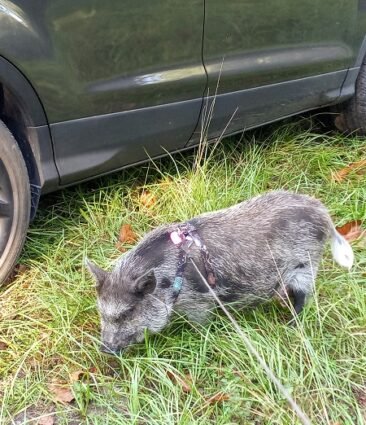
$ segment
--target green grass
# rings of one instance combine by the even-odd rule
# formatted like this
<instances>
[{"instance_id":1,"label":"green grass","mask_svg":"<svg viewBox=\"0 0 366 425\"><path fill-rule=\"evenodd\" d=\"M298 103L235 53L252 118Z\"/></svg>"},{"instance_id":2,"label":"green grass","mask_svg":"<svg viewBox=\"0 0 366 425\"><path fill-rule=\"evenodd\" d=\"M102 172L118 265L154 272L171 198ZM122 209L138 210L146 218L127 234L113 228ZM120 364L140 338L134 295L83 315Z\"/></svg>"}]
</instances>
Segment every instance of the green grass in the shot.
<instances>
[{"instance_id":1,"label":"green grass","mask_svg":"<svg viewBox=\"0 0 366 425\"><path fill-rule=\"evenodd\" d=\"M233 138L204 150L202 155L192 152L136 168L44 197L36 220L32 223L21 262L29 268L0 292L0 341L8 347L0 350L0 423L36 423L40 416L53 412L59 424L297 424L295 415L249 354L227 318L220 313L206 328L190 324L178 317L162 334L146 337L145 343L132 347L117 359L105 356L98 352L99 323L92 280L82 265L86 255L104 267L109 268L121 253L115 247L120 226L128 222L140 236L161 223L187 219L199 213L225 207L268 190L285 188L316 196L327 205L337 224L366 217L366 176L351 175L341 183L332 183L331 172L365 157L365 140L316 133L305 121L291 121L286 124L248 133L243 139ZM235 316L243 330L272 369L315 424L362 424L366 417L360 394L366 393L366 250L359 245L355 247L356 265L350 273L335 266L327 249L318 278L315 296L305 309L298 328L288 327L289 311L273 302L251 311L237 312ZM54 381L67 383L77 399L69 405L54 403L48 385ZM138 199L143 187L154 195L157 201L149 208L142 206ZM206 400L222 390L229 400L211 404ZM169 378L173 372L191 385L191 390L186 393L180 383ZM83 379L71 385L70 374L78 370L86 372Z\"/></svg>"}]
</instances>

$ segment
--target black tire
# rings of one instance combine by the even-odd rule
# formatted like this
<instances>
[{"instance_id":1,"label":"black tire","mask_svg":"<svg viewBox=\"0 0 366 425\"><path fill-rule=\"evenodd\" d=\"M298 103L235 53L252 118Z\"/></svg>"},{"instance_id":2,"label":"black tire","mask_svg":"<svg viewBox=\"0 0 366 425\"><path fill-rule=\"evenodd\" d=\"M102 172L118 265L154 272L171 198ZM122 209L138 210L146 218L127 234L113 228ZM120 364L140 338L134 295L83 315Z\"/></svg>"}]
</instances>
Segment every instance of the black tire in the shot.
<instances>
[{"instance_id":1,"label":"black tire","mask_svg":"<svg viewBox=\"0 0 366 425\"><path fill-rule=\"evenodd\" d=\"M31 203L30 185L26 165L17 143L8 129L2 121L0 121L0 285L4 282L11 272L23 247L29 223Z\"/></svg>"},{"instance_id":2,"label":"black tire","mask_svg":"<svg viewBox=\"0 0 366 425\"><path fill-rule=\"evenodd\" d=\"M350 134L365 136L366 134L366 57L365 57L361 66L359 74L356 81L354 97L342 104L338 106L339 115L335 118L335 126L341 131Z\"/></svg>"}]
</instances>

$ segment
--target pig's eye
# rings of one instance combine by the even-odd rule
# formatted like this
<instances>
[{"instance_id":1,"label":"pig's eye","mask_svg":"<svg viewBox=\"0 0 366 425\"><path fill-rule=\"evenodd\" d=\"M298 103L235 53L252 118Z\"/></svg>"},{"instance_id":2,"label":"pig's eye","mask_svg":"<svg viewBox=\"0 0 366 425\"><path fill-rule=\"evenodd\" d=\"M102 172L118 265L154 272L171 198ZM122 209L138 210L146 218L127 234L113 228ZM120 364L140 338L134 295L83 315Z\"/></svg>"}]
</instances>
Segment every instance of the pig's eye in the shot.
<instances>
[{"instance_id":1,"label":"pig's eye","mask_svg":"<svg viewBox=\"0 0 366 425\"><path fill-rule=\"evenodd\" d=\"M132 312L133 308L128 308L130 309L126 310L119 315L117 319L117 321L123 321L127 320Z\"/></svg>"},{"instance_id":2,"label":"pig's eye","mask_svg":"<svg viewBox=\"0 0 366 425\"><path fill-rule=\"evenodd\" d=\"M126 320L126 317L127 319L126 313L123 313L119 315L116 319L117 322L120 322Z\"/></svg>"}]
</instances>

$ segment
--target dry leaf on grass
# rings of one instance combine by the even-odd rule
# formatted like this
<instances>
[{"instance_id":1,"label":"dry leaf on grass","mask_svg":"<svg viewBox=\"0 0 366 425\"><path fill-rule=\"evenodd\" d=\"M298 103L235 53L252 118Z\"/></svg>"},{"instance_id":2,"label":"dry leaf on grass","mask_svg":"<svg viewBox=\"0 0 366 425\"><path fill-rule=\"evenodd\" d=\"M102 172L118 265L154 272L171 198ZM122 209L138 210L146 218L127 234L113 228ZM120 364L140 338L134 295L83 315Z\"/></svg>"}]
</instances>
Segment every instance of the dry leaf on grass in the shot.
<instances>
[{"instance_id":1,"label":"dry leaf on grass","mask_svg":"<svg viewBox=\"0 0 366 425\"><path fill-rule=\"evenodd\" d=\"M68 404L72 402L75 398L70 388L68 387L64 384L57 383L53 383L48 385L48 388L52 394L55 401L60 402L64 404Z\"/></svg>"},{"instance_id":2,"label":"dry leaf on grass","mask_svg":"<svg viewBox=\"0 0 366 425\"><path fill-rule=\"evenodd\" d=\"M48 415L41 418L37 421L37 425L54 425L55 421L55 417L52 415Z\"/></svg>"},{"instance_id":3,"label":"dry leaf on grass","mask_svg":"<svg viewBox=\"0 0 366 425\"><path fill-rule=\"evenodd\" d=\"M206 399L205 404L210 405L218 403L229 400L230 398L230 397L227 393L221 392L219 392Z\"/></svg>"},{"instance_id":4,"label":"dry leaf on grass","mask_svg":"<svg viewBox=\"0 0 366 425\"><path fill-rule=\"evenodd\" d=\"M358 175L365 175L366 173L366 158L365 160L361 160L350 164L342 169L333 173L332 174L332 180L338 183L342 182L350 173L354 173Z\"/></svg>"},{"instance_id":5,"label":"dry leaf on grass","mask_svg":"<svg viewBox=\"0 0 366 425\"><path fill-rule=\"evenodd\" d=\"M190 375L186 375L184 379L175 373L170 371L167 371L167 375L168 377L172 382L177 384L182 388L183 392L188 393L190 393L192 389L191 386L192 384Z\"/></svg>"},{"instance_id":6,"label":"dry leaf on grass","mask_svg":"<svg viewBox=\"0 0 366 425\"><path fill-rule=\"evenodd\" d=\"M131 243L135 241L136 240L136 236L132 229L131 225L127 224L125 224L121 226L119 234L119 241L123 243Z\"/></svg>"},{"instance_id":7,"label":"dry leaf on grass","mask_svg":"<svg viewBox=\"0 0 366 425\"><path fill-rule=\"evenodd\" d=\"M121 252L125 252L126 250L123 245L124 244L132 244L136 242L138 238L136 234L133 230L130 224L123 224L120 229L118 240L115 246Z\"/></svg>"},{"instance_id":8,"label":"dry leaf on grass","mask_svg":"<svg viewBox=\"0 0 366 425\"><path fill-rule=\"evenodd\" d=\"M130 224L125 224L121 226L119 234L119 242L123 243L127 243L131 244L137 241L137 236L135 232L133 230Z\"/></svg>"},{"instance_id":9,"label":"dry leaf on grass","mask_svg":"<svg viewBox=\"0 0 366 425\"><path fill-rule=\"evenodd\" d=\"M8 344L2 341L0 341L0 351L7 350L9 346L8 345Z\"/></svg>"},{"instance_id":10,"label":"dry leaf on grass","mask_svg":"<svg viewBox=\"0 0 366 425\"><path fill-rule=\"evenodd\" d=\"M86 374L86 372L85 371L77 370L79 371L72 372L70 375L70 382L73 383L81 380Z\"/></svg>"},{"instance_id":11,"label":"dry leaf on grass","mask_svg":"<svg viewBox=\"0 0 366 425\"><path fill-rule=\"evenodd\" d=\"M363 221L359 220L355 220L350 222L349 222L340 227L336 227L336 229L347 241L351 242L365 237L366 235L366 230L361 227Z\"/></svg>"},{"instance_id":12,"label":"dry leaf on grass","mask_svg":"<svg viewBox=\"0 0 366 425\"><path fill-rule=\"evenodd\" d=\"M97 373L97 368L95 367L91 367L87 370L88 371L80 370L75 371L70 374L70 383L72 384L76 382L80 381L84 378L88 376L89 374L93 374Z\"/></svg>"},{"instance_id":13,"label":"dry leaf on grass","mask_svg":"<svg viewBox=\"0 0 366 425\"><path fill-rule=\"evenodd\" d=\"M94 365L87 370L77 370L74 372L70 373L70 382L73 384L75 382L81 381L84 377L91 373L94 374L98 372L97 368Z\"/></svg>"},{"instance_id":14,"label":"dry leaf on grass","mask_svg":"<svg viewBox=\"0 0 366 425\"><path fill-rule=\"evenodd\" d=\"M156 203L156 199L155 195L154 195L148 191L144 190L141 194L139 200L140 204L147 208L152 208Z\"/></svg>"}]
</instances>

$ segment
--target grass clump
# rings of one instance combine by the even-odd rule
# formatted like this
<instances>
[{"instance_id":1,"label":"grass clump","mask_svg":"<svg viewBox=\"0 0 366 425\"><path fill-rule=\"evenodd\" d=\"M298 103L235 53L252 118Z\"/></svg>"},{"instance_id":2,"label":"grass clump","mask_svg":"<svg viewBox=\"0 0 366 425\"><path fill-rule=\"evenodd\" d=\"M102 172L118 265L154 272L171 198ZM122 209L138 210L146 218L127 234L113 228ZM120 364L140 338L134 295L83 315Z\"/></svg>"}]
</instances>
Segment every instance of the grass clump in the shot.
<instances>
[{"instance_id":1,"label":"grass clump","mask_svg":"<svg viewBox=\"0 0 366 425\"><path fill-rule=\"evenodd\" d=\"M197 214L226 207L268 190L288 189L316 196L326 204L337 224L366 218L366 183L364 175L353 175L338 184L331 179L332 172L364 157L365 143L362 139L316 134L297 121L248 134L242 139L232 138L203 150L175 156L43 197L37 217L30 229L21 261L28 268L0 293L0 400L0 423L37 423L41 417L51 415L60 424L295 424L297 418L250 355L228 320L220 314L206 327L189 324L179 317L160 335L146 337L145 343L132 347L119 357L112 358L99 354L99 326L93 283L83 267L85 255L108 269L121 254L116 245L120 225L128 223L139 236L160 224L188 219ZM323 260L314 297L305 310L298 328L287 327L288 312L272 302L252 311L236 312L235 317L256 348L315 424L363 424L365 419L366 347L365 247L355 245L356 265L350 273L333 266L328 250ZM75 400L67 404L55 403L51 383L62 384L72 392ZM141 203L141 191L149 192L153 200L148 206ZM79 380L71 380L76 371L84 372Z\"/></svg>"}]
</instances>

